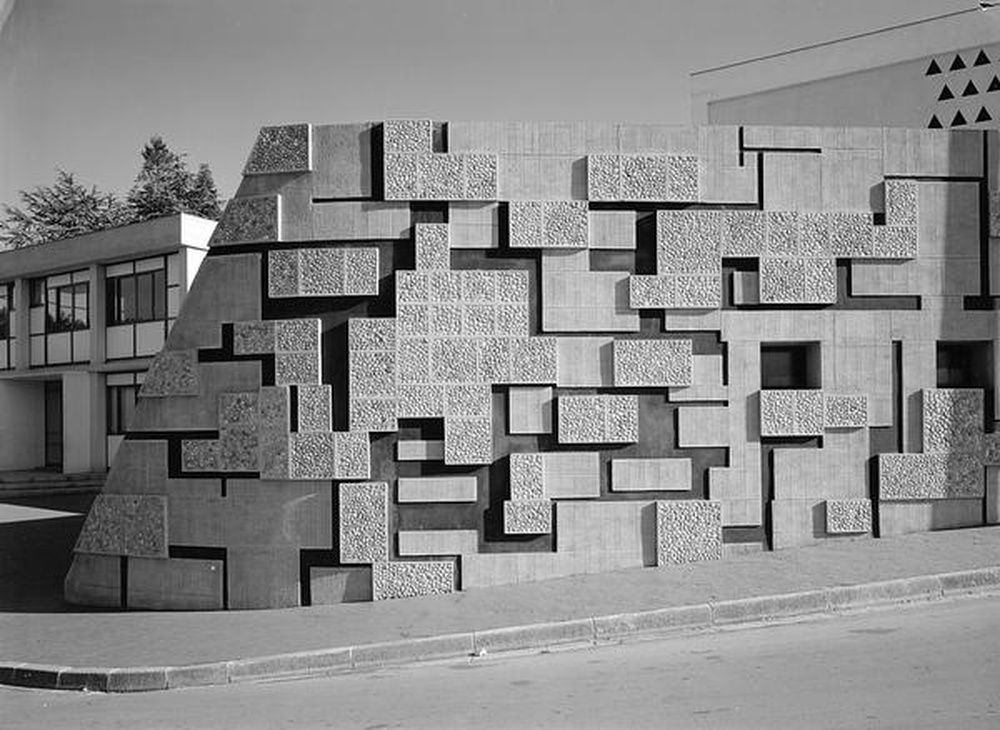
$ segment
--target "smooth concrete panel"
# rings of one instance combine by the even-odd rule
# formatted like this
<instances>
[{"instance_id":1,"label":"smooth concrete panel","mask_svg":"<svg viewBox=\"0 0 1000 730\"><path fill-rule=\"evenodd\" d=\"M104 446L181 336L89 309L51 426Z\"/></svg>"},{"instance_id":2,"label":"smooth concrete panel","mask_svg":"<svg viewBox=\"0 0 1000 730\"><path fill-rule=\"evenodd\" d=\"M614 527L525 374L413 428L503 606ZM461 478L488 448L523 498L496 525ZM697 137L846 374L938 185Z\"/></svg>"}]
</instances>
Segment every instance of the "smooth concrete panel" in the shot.
<instances>
[{"instance_id":1,"label":"smooth concrete panel","mask_svg":"<svg viewBox=\"0 0 1000 730\"><path fill-rule=\"evenodd\" d=\"M469 477L423 477L399 478L397 494L399 503L460 502L475 502L477 495L478 484L475 476Z\"/></svg>"},{"instance_id":2,"label":"smooth concrete panel","mask_svg":"<svg viewBox=\"0 0 1000 730\"><path fill-rule=\"evenodd\" d=\"M510 434L545 434L552 433L553 423L553 389L549 386L510 386L508 390L508 429Z\"/></svg>"},{"instance_id":3,"label":"smooth concrete panel","mask_svg":"<svg viewBox=\"0 0 1000 730\"><path fill-rule=\"evenodd\" d=\"M444 457L444 440L399 440L397 444L397 461L442 461Z\"/></svg>"},{"instance_id":4,"label":"smooth concrete panel","mask_svg":"<svg viewBox=\"0 0 1000 730\"><path fill-rule=\"evenodd\" d=\"M613 337L558 337L556 341L558 368L558 377L557 386L562 387L614 387Z\"/></svg>"},{"instance_id":5,"label":"smooth concrete panel","mask_svg":"<svg viewBox=\"0 0 1000 730\"><path fill-rule=\"evenodd\" d=\"M400 557L423 556L441 556L474 554L478 548L478 530L399 530L398 535L398 548Z\"/></svg>"},{"instance_id":6,"label":"smooth concrete panel","mask_svg":"<svg viewBox=\"0 0 1000 730\"><path fill-rule=\"evenodd\" d=\"M845 211L867 213L884 211L880 196L872 193L880 189L883 179L883 161L881 149L824 149L821 155L821 172L822 210L829 212L841 212Z\"/></svg>"},{"instance_id":7,"label":"smooth concrete panel","mask_svg":"<svg viewBox=\"0 0 1000 730\"><path fill-rule=\"evenodd\" d=\"M669 391L670 402L709 401L726 401L729 396L729 388L723 384L723 359L721 355L692 355L692 385L684 387L672 387Z\"/></svg>"},{"instance_id":8,"label":"smooth concrete panel","mask_svg":"<svg viewBox=\"0 0 1000 730\"><path fill-rule=\"evenodd\" d=\"M505 154L498 157L498 198L504 200L587 200L586 160L584 156L513 155Z\"/></svg>"},{"instance_id":9,"label":"smooth concrete panel","mask_svg":"<svg viewBox=\"0 0 1000 730\"><path fill-rule=\"evenodd\" d=\"M647 458L643 459L612 459L611 489L618 492L639 491L689 491L692 485L691 470L691 460L686 458Z\"/></svg>"},{"instance_id":10,"label":"smooth concrete panel","mask_svg":"<svg viewBox=\"0 0 1000 730\"><path fill-rule=\"evenodd\" d=\"M64 597L70 603L78 605L103 606L118 607L121 601L120 562L119 556L76 553L64 582Z\"/></svg>"},{"instance_id":11,"label":"smooth concrete panel","mask_svg":"<svg viewBox=\"0 0 1000 730\"><path fill-rule=\"evenodd\" d=\"M131 609L164 610L218 610L223 608L223 562L218 560L178 559L157 559L130 557L128 561L127 605Z\"/></svg>"},{"instance_id":12,"label":"smooth concrete panel","mask_svg":"<svg viewBox=\"0 0 1000 730\"><path fill-rule=\"evenodd\" d=\"M119 445L115 460L109 472L102 490L103 494L167 494L168 469L167 452L167 442L163 440L126 440Z\"/></svg>"},{"instance_id":13,"label":"smooth concrete panel","mask_svg":"<svg viewBox=\"0 0 1000 730\"><path fill-rule=\"evenodd\" d=\"M626 552L590 553L493 553L461 556L462 590L535 581L575 575L596 573L622 569L643 567L643 562L633 554Z\"/></svg>"},{"instance_id":14,"label":"smooth concrete panel","mask_svg":"<svg viewBox=\"0 0 1000 730\"><path fill-rule=\"evenodd\" d=\"M543 275L541 304L542 310L542 330L548 332L639 332L639 317L637 312L629 307L629 291L628 274L615 272L548 272Z\"/></svg>"},{"instance_id":15,"label":"smooth concrete panel","mask_svg":"<svg viewBox=\"0 0 1000 730\"><path fill-rule=\"evenodd\" d=\"M590 121L450 121L448 125L448 143L450 152L462 153L471 152L505 154L544 155L582 155L602 153L614 153L618 151L618 124L612 122Z\"/></svg>"},{"instance_id":16,"label":"smooth concrete panel","mask_svg":"<svg viewBox=\"0 0 1000 730\"><path fill-rule=\"evenodd\" d=\"M372 569L368 567L333 567L311 566L309 572L311 599L312 605L330 605L342 603L372 601Z\"/></svg>"},{"instance_id":17,"label":"smooth concrete panel","mask_svg":"<svg viewBox=\"0 0 1000 730\"><path fill-rule=\"evenodd\" d=\"M629 501L617 502L604 501L600 502L574 502L560 503L556 510L557 554L574 553L585 554L602 553L606 555L617 554L620 559L648 566L656 565L656 552L655 503L651 501Z\"/></svg>"},{"instance_id":18,"label":"smooth concrete panel","mask_svg":"<svg viewBox=\"0 0 1000 730\"><path fill-rule=\"evenodd\" d=\"M311 231L303 231L301 235L290 233L282 238L289 241L304 240L328 240L405 239L409 237L411 221L409 207L406 203L360 202L344 202L316 203L311 205L312 225Z\"/></svg>"},{"instance_id":19,"label":"smooth concrete panel","mask_svg":"<svg viewBox=\"0 0 1000 730\"><path fill-rule=\"evenodd\" d=\"M938 500L926 502L880 502L878 510L881 536L946 529L958 527L974 526L983 524L983 504L981 499L958 499L954 500Z\"/></svg>"},{"instance_id":20,"label":"smooth concrete panel","mask_svg":"<svg viewBox=\"0 0 1000 730\"><path fill-rule=\"evenodd\" d=\"M883 132L885 175L896 175L947 177L966 176L979 176L983 174L982 133L976 130L934 130L886 128Z\"/></svg>"},{"instance_id":21,"label":"smooth concrete panel","mask_svg":"<svg viewBox=\"0 0 1000 730\"><path fill-rule=\"evenodd\" d=\"M449 218L450 246L454 249L493 249L499 247L499 221L500 203L450 202L449 207Z\"/></svg>"},{"instance_id":22,"label":"smooth concrete panel","mask_svg":"<svg viewBox=\"0 0 1000 730\"><path fill-rule=\"evenodd\" d=\"M717 447L729 446L729 410L724 407L706 407L684 406L677 409L678 425L677 431L678 439L678 446L682 448Z\"/></svg>"},{"instance_id":23,"label":"smooth concrete panel","mask_svg":"<svg viewBox=\"0 0 1000 730\"><path fill-rule=\"evenodd\" d=\"M312 126L313 166L311 177L313 196L323 198L363 198L372 196L372 123L316 125Z\"/></svg>"},{"instance_id":24,"label":"smooth concrete panel","mask_svg":"<svg viewBox=\"0 0 1000 730\"><path fill-rule=\"evenodd\" d=\"M600 497L600 465L599 454L593 451L585 452L547 452L543 454L543 477L546 497L553 499L594 498Z\"/></svg>"},{"instance_id":25,"label":"smooth concrete panel","mask_svg":"<svg viewBox=\"0 0 1000 730\"><path fill-rule=\"evenodd\" d=\"M0 450L0 470L5 471L32 469L43 466L44 459L44 384L39 381L22 381L0 380L0 441L4 446Z\"/></svg>"},{"instance_id":26,"label":"smooth concrete panel","mask_svg":"<svg viewBox=\"0 0 1000 730\"><path fill-rule=\"evenodd\" d=\"M230 609L277 608L298 606L300 602L299 567L299 548L240 547L227 549L228 595Z\"/></svg>"},{"instance_id":27,"label":"smooth concrete panel","mask_svg":"<svg viewBox=\"0 0 1000 730\"><path fill-rule=\"evenodd\" d=\"M821 155L801 153L765 153L764 158L764 180L763 201L765 210L822 211L821 162Z\"/></svg>"},{"instance_id":28,"label":"smooth concrete panel","mask_svg":"<svg viewBox=\"0 0 1000 730\"><path fill-rule=\"evenodd\" d=\"M140 398L131 427L131 431L152 431L218 429L218 396L224 392L246 392L258 390L261 386L260 361L244 362L207 362L198 364L200 391L198 396L147 397Z\"/></svg>"},{"instance_id":29,"label":"smooth concrete panel","mask_svg":"<svg viewBox=\"0 0 1000 730\"><path fill-rule=\"evenodd\" d=\"M597 211L591 210L589 214L590 222L590 248L599 249L617 249L634 250L636 246L636 235L637 213L633 211Z\"/></svg>"}]
</instances>

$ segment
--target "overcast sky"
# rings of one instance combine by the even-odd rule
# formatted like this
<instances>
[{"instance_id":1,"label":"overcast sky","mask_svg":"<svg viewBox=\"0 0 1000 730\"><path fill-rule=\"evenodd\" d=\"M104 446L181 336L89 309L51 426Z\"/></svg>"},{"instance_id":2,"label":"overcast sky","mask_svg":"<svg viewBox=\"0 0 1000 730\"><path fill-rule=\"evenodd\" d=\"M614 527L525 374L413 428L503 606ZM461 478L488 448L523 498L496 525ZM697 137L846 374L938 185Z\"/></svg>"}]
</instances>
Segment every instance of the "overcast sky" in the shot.
<instances>
[{"instance_id":1,"label":"overcast sky","mask_svg":"<svg viewBox=\"0 0 1000 730\"><path fill-rule=\"evenodd\" d=\"M16 202L17 190L51 182L58 166L106 190L127 191L138 168L138 151L151 134L161 134L173 149L187 152L192 167L203 161L210 163L222 196L232 195L259 125L301 121L324 122L407 117L446 119L612 119L688 124L690 117L688 73L695 70L975 6L975 0L464 0L14 0L0 38L0 204ZM0 24L11 2L0 0Z\"/></svg>"}]
</instances>

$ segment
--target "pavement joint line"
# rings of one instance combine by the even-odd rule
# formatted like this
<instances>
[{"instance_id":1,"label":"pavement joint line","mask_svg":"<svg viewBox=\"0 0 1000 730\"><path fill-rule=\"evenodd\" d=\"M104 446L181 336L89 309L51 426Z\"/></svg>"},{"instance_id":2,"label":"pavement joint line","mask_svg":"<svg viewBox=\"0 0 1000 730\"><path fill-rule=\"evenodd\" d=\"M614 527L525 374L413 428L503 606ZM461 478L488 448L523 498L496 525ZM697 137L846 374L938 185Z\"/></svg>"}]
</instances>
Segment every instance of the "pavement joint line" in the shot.
<instances>
[{"instance_id":1,"label":"pavement joint line","mask_svg":"<svg viewBox=\"0 0 1000 730\"><path fill-rule=\"evenodd\" d=\"M76 667L26 662L0 663L0 684L50 690L85 690L117 693L164 690L184 687L217 685L274 678L328 674L340 671L359 671L389 665L579 646L595 646L637 638L704 629L750 627L808 615L833 615L873 607L887 607L950 597L997 594L1000 587L1000 565L991 567L762 596L758 596L591 617L470 631L344 647L334 647L273 655L172 666L122 667Z\"/></svg>"}]
</instances>

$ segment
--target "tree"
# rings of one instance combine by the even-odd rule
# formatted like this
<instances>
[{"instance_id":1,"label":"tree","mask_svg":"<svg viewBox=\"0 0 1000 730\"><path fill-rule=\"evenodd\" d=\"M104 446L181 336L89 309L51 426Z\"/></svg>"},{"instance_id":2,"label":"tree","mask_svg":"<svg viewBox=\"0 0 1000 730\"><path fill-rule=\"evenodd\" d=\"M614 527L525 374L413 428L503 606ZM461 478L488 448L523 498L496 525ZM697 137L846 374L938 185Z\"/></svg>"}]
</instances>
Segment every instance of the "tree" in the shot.
<instances>
[{"instance_id":1,"label":"tree","mask_svg":"<svg viewBox=\"0 0 1000 730\"><path fill-rule=\"evenodd\" d=\"M38 186L32 191L20 191L21 207L3 206L5 219L0 222L0 248L20 248L76 236L125 224L131 221L132 213L128 206L112 193L101 192L94 185L89 189L75 180L73 174L59 169L53 186Z\"/></svg>"},{"instance_id":2,"label":"tree","mask_svg":"<svg viewBox=\"0 0 1000 730\"><path fill-rule=\"evenodd\" d=\"M221 208L216 187L210 168L206 163L202 163L194 177L187 195L187 206L190 212L203 217L218 220L221 216Z\"/></svg>"},{"instance_id":3,"label":"tree","mask_svg":"<svg viewBox=\"0 0 1000 730\"><path fill-rule=\"evenodd\" d=\"M141 151L142 166L127 197L129 205L133 208L136 220L141 221L187 211L188 192L191 186L192 176L183 160L183 156L172 151L159 136L153 136Z\"/></svg>"}]
</instances>

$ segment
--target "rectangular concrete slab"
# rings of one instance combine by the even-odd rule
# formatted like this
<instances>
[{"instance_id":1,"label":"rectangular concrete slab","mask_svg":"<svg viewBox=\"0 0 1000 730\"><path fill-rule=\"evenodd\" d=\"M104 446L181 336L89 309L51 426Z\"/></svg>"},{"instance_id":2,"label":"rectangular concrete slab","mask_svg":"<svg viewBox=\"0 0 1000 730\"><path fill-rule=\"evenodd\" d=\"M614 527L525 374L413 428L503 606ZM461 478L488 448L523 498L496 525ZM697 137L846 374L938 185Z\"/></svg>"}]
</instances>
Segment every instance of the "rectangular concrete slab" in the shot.
<instances>
[{"instance_id":1,"label":"rectangular concrete slab","mask_svg":"<svg viewBox=\"0 0 1000 730\"><path fill-rule=\"evenodd\" d=\"M508 429L510 434L546 434L552 432L553 390L550 386L510 386L508 393Z\"/></svg>"},{"instance_id":2,"label":"rectangular concrete slab","mask_svg":"<svg viewBox=\"0 0 1000 730\"><path fill-rule=\"evenodd\" d=\"M612 459L612 472L611 489L617 492L642 491L689 491L691 487L691 460L686 458L647 458L643 459Z\"/></svg>"},{"instance_id":3,"label":"rectangular concrete slab","mask_svg":"<svg viewBox=\"0 0 1000 730\"><path fill-rule=\"evenodd\" d=\"M417 477L399 478L397 495L399 503L458 502L472 502L476 500L478 483L476 477L463 477Z\"/></svg>"},{"instance_id":4,"label":"rectangular concrete slab","mask_svg":"<svg viewBox=\"0 0 1000 730\"><path fill-rule=\"evenodd\" d=\"M596 498L600 496L600 467L599 454L595 452L548 452L543 454L543 477L546 497L556 499L583 498Z\"/></svg>"}]
</instances>

